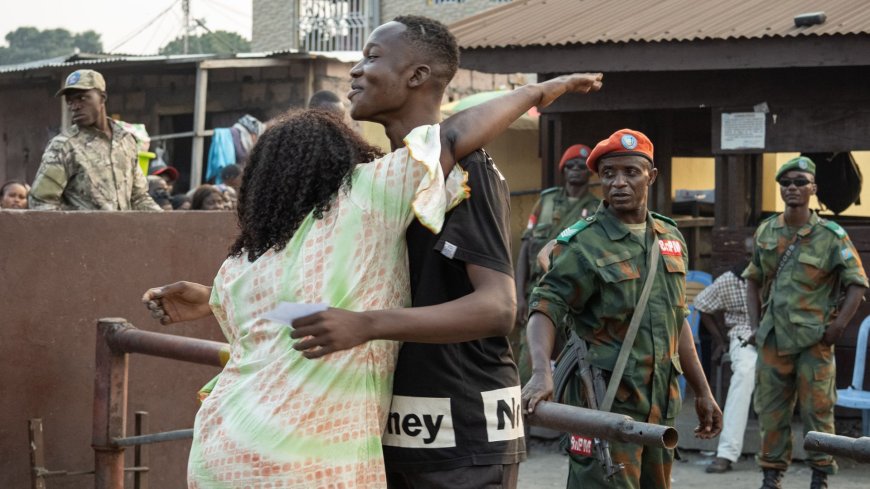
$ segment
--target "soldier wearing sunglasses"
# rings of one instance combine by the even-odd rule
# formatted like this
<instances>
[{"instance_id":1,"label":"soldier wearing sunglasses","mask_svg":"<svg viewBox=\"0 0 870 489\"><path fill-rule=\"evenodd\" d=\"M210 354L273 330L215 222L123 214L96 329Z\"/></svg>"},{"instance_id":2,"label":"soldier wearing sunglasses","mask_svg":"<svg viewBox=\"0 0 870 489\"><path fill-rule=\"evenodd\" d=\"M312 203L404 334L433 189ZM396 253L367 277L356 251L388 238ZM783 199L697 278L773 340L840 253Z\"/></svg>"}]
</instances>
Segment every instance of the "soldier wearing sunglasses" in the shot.
<instances>
[{"instance_id":1,"label":"soldier wearing sunglasses","mask_svg":"<svg viewBox=\"0 0 870 489\"><path fill-rule=\"evenodd\" d=\"M858 308L868 284L859 255L843 228L834 222L820 218L809 207L810 198L816 193L815 164L805 156L789 160L777 171L776 178L786 210L764 221L756 231L753 256L743 275L747 280L747 306L752 335L748 341L758 346L755 401L762 439L757 461L764 473L762 489L777 489L781 487L781 479L791 460L792 445L791 418L795 405L799 404L804 434L810 430L834 434L835 373L834 346ZM807 461L812 468L811 489L827 489L827 475L837 473L837 464L830 455L807 451Z\"/></svg>"}]
</instances>

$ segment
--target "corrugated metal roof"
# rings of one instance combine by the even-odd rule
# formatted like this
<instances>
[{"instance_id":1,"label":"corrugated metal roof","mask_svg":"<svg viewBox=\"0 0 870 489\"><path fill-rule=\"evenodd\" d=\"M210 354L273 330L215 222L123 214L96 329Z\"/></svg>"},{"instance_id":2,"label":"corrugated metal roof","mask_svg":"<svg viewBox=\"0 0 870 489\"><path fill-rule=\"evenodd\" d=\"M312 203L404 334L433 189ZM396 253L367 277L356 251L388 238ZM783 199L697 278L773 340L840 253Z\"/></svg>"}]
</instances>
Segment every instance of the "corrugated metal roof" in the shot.
<instances>
[{"instance_id":1,"label":"corrugated metal roof","mask_svg":"<svg viewBox=\"0 0 870 489\"><path fill-rule=\"evenodd\" d=\"M740 39L857 34L870 34L870 0L580 0L516 0L509 4L480 13L450 25L463 49L520 46L644 42ZM796 15L823 11L827 18L823 24L806 27L796 27L793 20Z\"/></svg>"},{"instance_id":2,"label":"corrugated metal roof","mask_svg":"<svg viewBox=\"0 0 870 489\"><path fill-rule=\"evenodd\" d=\"M362 59L362 53L357 51L313 52L304 52L296 50L279 51L255 53L240 53L234 56L207 54L169 55L129 55L78 53L13 65L0 65L0 74L5 73L22 72L46 68L62 68L89 65L139 63L177 63L194 62L207 59L240 59L240 60L299 56L326 59L332 59L346 63L354 63Z\"/></svg>"}]
</instances>

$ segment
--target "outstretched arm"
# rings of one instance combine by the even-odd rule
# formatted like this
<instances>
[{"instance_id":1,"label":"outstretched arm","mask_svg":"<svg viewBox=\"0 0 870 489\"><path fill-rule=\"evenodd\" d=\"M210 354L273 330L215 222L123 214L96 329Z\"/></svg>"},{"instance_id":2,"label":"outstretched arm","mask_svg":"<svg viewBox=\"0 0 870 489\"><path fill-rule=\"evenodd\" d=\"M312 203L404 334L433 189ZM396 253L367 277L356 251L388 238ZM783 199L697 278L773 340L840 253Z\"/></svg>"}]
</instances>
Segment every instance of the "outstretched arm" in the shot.
<instances>
[{"instance_id":1,"label":"outstretched arm","mask_svg":"<svg viewBox=\"0 0 870 489\"><path fill-rule=\"evenodd\" d=\"M443 121L441 125L441 164L445 175L451 171L456 162L490 142L505 130L517 119L534 106L545 107L565 93L587 93L601 89L603 75L599 73L565 75L540 83L525 85L505 95L459 112Z\"/></svg>"},{"instance_id":2,"label":"outstretched arm","mask_svg":"<svg viewBox=\"0 0 870 489\"><path fill-rule=\"evenodd\" d=\"M458 343L482 338L507 335L512 329L515 316L515 296L514 283L511 276L482 266L466 264L467 273L474 289L472 293L446 303L433 306L362 312L355 312L339 309L332 309L295 320L291 337L296 339L307 338L293 345L296 350L304 351L307 358L317 358L333 352L350 348L374 339L382 339L423 343Z\"/></svg>"}]
</instances>

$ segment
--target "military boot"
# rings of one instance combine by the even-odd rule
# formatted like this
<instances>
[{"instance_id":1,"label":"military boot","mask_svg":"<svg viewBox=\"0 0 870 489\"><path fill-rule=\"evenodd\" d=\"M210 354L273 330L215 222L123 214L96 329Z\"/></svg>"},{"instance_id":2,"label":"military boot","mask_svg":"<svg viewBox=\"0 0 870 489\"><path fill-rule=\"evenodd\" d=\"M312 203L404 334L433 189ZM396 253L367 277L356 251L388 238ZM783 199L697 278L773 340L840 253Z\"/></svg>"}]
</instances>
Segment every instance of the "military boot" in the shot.
<instances>
[{"instance_id":1,"label":"military boot","mask_svg":"<svg viewBox=\"0 0 870 489\"><path fill-rule=\"evenodd\" d=\"M781 482L783 475L783 470L764 468L763 471L763 483L760 489L782 489Z\"/></svg>"},{"instance_id":2,"label":"military boot","mask_svg":"<svg viewBox=\"0 0 870 489\"><path fill-rule=\"evenodd\" d=\"M828 489L827 478L827 473L816 469L812 469L812 478L811 482L810 489Z\"/></svg>"}]
</instances>

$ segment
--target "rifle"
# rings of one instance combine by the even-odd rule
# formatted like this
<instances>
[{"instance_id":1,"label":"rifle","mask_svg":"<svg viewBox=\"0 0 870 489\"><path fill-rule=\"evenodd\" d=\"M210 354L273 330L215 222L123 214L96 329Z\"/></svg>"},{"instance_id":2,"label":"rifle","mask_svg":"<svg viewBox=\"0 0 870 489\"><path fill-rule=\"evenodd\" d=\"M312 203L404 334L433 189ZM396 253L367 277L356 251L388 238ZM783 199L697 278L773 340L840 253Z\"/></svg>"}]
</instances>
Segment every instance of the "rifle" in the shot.
<instances>
[{"instance_id":1,"label":"rifle","mask_svg":"<svg viewBox=\"0 0 870 489\"><path fill-rule=\"evenodd\" d=\"M606 383L600 369L591 365L586 359L588 347L585 341L571 331L571 336L566 346L558 360L554 375L554 399L562 403L564 395L572 376L572 372L577 368L581 381L582 398L588 409L597 410L605 395L606 389ZM621 464L614 464L611 456L609 444L607 440L597 437L592 439L592 452L604 471L605 475L608 480L625 468Z\"/></svg>"}]
</instances>

